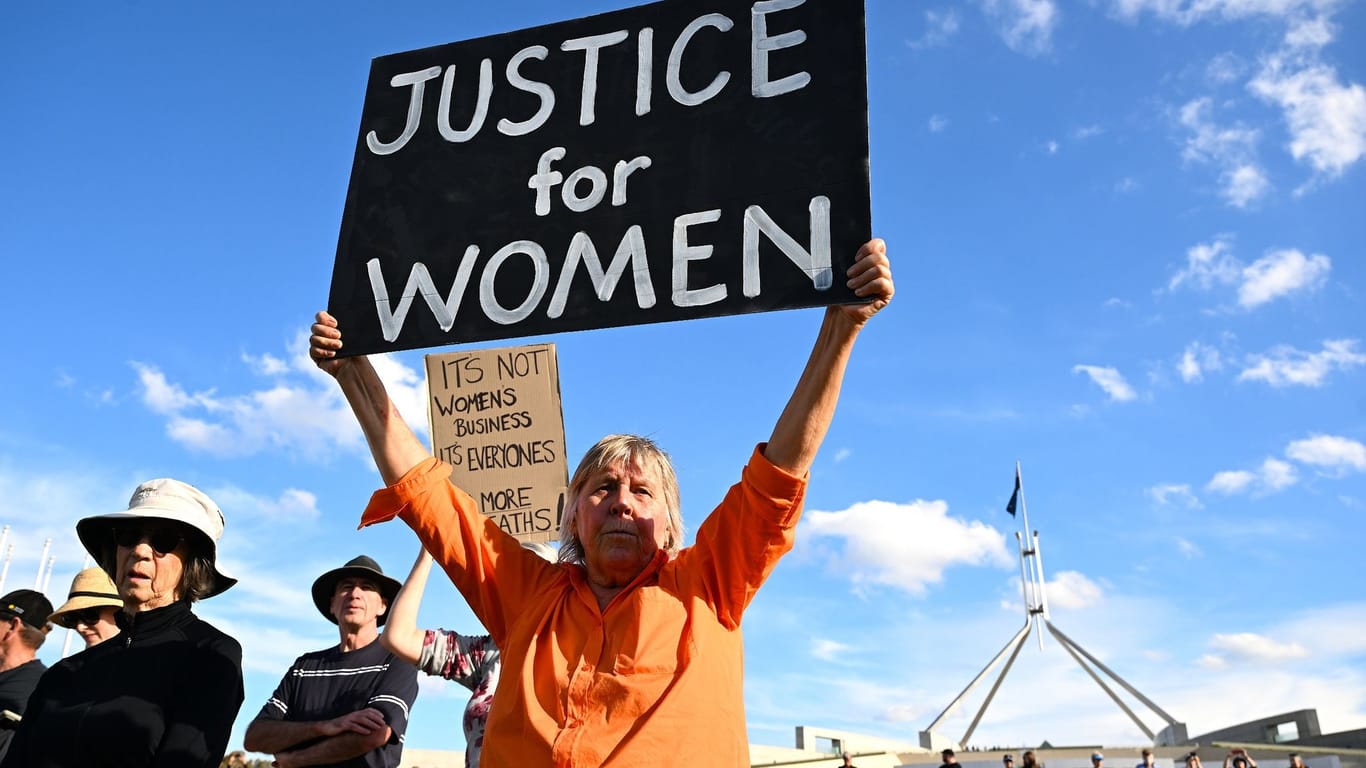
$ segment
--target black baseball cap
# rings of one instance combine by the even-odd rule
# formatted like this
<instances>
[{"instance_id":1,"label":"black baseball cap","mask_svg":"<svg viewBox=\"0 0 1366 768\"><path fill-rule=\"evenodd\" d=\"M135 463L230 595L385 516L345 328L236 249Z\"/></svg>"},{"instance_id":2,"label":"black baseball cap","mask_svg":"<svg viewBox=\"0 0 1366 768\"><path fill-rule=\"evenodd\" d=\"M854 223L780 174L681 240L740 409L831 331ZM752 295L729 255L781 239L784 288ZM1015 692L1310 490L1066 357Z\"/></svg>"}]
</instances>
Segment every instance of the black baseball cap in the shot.
<instances>
[{"instance_id":1,"label":"black baseball cap","mask_svg":"<svg viewBox=\"0 0 1366 768\"><path fill-rule=\"evenodd\" d=\"M40 592L29 589L19 589L11 592L0 598L0 615L19 618L26 624L37 629L42 629L46 626L48 618L54 610L50 601Z\"/></svg>"}]
</instances>

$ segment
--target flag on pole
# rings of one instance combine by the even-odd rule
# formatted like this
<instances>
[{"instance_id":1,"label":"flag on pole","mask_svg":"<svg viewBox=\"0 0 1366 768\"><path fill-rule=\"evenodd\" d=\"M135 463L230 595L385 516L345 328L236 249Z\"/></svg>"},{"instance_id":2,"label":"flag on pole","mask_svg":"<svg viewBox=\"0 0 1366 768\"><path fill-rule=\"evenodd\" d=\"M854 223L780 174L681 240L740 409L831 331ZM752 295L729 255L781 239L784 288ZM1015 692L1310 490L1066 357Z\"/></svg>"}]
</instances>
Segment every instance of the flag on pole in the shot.
<instances>
[{"instance_id":1,"label":"flag on pole","mask_svg":"<svg viewBox=\"0 0 1366 768\"><path fill-rule=\"evenodd\" d=\"M1005 509L1013 518L1016 513L1017 502L1021 489L1021 478L1018 464L1017 466L1015 477L1014 489Z\"/></svg>"}]
</instances>

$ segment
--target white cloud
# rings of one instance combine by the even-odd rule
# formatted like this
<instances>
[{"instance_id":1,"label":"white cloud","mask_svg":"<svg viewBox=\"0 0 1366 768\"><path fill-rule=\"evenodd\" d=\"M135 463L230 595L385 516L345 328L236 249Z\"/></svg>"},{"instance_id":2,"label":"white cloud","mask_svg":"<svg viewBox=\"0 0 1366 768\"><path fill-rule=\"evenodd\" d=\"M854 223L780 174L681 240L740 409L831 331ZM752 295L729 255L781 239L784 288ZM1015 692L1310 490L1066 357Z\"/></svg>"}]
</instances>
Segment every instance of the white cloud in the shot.
<instances>
[{"instance_id":1,"label":"white cloud","mask_svg":"<svg viewBox=\"0 0 1366 768\"><path fill-rule=\"evenodd\" d=\"M1185 507L1195 509L1202 508L1202 504L1192 492L1189 484L1160 484L1147 489L1146 493L1159 505L1178 504Z\"/></svg>"},{"instance_id":2,"label":"white cloud","mask_svg":"<svg viewBox=\"0 0 1366 768\"><path fill-rule=\"evenodd\" d=\"M839 448L836 452L833 458L834 463L841 463L847 459L852 455L852 450L848 448Z\"/></svg>"},{"instance_id":3,"label":"white cloud","mask_svg":"<svg viewBox=\"0 0 1366 768\"><path fill-rule=\"evenodd\" d=\"M1207 490L1229 495L1252 491L1260 493L1275 492L1295 483L1297 478L1293 466L1273 458L1267 458L1256 471L1237 470L1216 473L1207 486Z\"/></svg>"},{"instance_id":4,"label":"white cloud","mask_svg":"<svg viewBox=\"0 0 1366 768\"><path fill-rule=\"evenodd\" d=\"M1272 492L1281 490L1296 483L1298 479L1297 473L1293 465L1273 458L1266 458L1259 471L1259 478L1262 484L1267 490Z\"/></svg>"},{"instance_id":5,"label":"white cloud","mask_svg":"<svg viewBox=\"0 0 1366 768\"><path fill-rule=\"evenodd\" d=\"M1077 128L1073 133L1074 138L1078 140L1084 140L1104 134L1104 130L1103 126L1096 124L1091 124Z\"/></svg>"},{"instance_id":6,"label":"white cloud","mask_svg":"<svg viewBox=\"0 0 1366 768\"><path fill-rule=\"evenodd\" d=\"M1329 179L1338 177L1366 153L1366 90L1359 84L1341 84L1334 68L1320 63L1304 64L1280 56L1271 58L1248 86L1253 93L1280 106L1291 136L1289 150L1296 160L1307 161L1317 174Z\"/></svg>"},{"instance_id":7,"label":"white cloud","mask_svg":"<svg viewBox=\"0 0 1366 768\"><path fill-rule=\"evenodd\" d=\"M925 10L926 31L921 37L908 43L912 49L923 49L945 45L957 32L959 28L959 20L957 14L951 10L941 12L932 10Z\"/></svg>"},{"instance_id":8,"label":"white cloud","mask_svg":"<svg viewBox=\"0 0 1366 768\"><path fill-rule=\"evenodd\" d=\"M1231 238L1221 234L1208 243L1199 243L1187 249L1185 266L1174 273L1168 281L1167 290L1172 292L1185 284L1205 291L1221 285L1237 285L1238 306L1251 310L1276 299L1296 293L1317 290L1325 283L1332 267L1331 259L1323 254L1306 255L1297 249L1283 249L1271 251L1250 264L1245 265L1233 255Z\"/></svg>"},{"instance_id":9,"label":"white cloud","mask_svg":"<svg viewBox=\"0 0 1366 768\"><path fill-rule=\"evenodd\" d=\"M1308 653L1305 647L1296 642L1283 643L1255 633L1244 633L1224 634L1213 635L1209 643L1214 650L1222 652L1223 658L1253 662L1280 662L1307 657Z\"/></svg>"},{"instance_id":10,"label":"white cloud","mask_svg":"<svg viewBox=\"0 0 1366 768\"><path fill-rule=\"evenodd\" d=\"M1202 668L1214 670L1223 669L1228 666L1226 661L1221 656L1210 654L1200 656L1195 663Z\"/></svg>"},{"instance_id":11,"label":"white cloud","mask_svg":"<svg viewBox=\"0 0 1366 768\"><path fill-rule=\"evenodd\" d=\"M1205 371L1216 371L1222 368L1223 363L1219 350L1197 342L1190 342L1184 351L1178 365L1178 371L1183 381L1188 383L1201 381Z\"/></svg>"},{"instance_id":12,"label":"white cloud","mask_svg":"<svg viewBox=\"0 0 1366 768\"><path fill-rule=\"evenodd\" d=\"M1284 345L1275 347L1265 354L1249 355L1245 369L1238 376L1239 381L1262 381L1274 387L1284 387L1293 385L1315 387L1321 386L1328 375L1335 370L1347 370L1366 364L1366 355L1356 351L1358 340L1352 339L1326 340L1320 352L1306 352Z\"/></svg>"},{"instance_id":13,"label":"white cloud","mask_svg":"<svg viewBox=\"0 0 1366 768\"><path fill-rule=\"evenodd\" d=\"M1211 98L1205 97L1187 102L1180 110L1179 119L1181 124L1191 131L1183 149L1183 158L1189 161L1208 163L1220 169L1221 194L1229 204L1239 208L1245 208L1260 199L1270 190L1271 186L1257 161L1256 147L1260 137L1258 130L1238 125L1222 128L1213 121L1213 104Z\"/></svg>"},{"instance_id":14,"label":"white cloud","mask_svg":"<svg viewBox=\"0 0 1366 768\"><path fill-rule=\"evenodd\" d=\"M1137 396L1135 392L1120 373L1114 367L1103 367L1088 365L1076 365L1072 368L1074 373L1080 372L1084 373L1098 386L1103 390L1112 401L1123 402L1134 400Z\"/></svg>"},{"instance_id":15,"label":"white cloud","mask_svg":"<svg viewBox=\"0 0 1366 768\"><path fill-rule=\"evenodd\" d=\"M1229 238L1221 236L1209 243L1201 243L1187 249L1187 266L1172 276L1168 283L1168 290L1173 290L1190 282L1201 289L1208 289L1218 284L1229 284L1237 280L1242 268L1241 262L1231 255L1232 244Z\"/></svg>"},{"instance_id":16,"label":"white cloud","mask_svg":"<svg viewBox=\"0 0 1366 768\"><path fill-rule=\"evenodd\" d=\"M1186 26L1211 18L1224 21L1230 21L1259 16L1283 19L1292 22L1328 12L1341 3L1337 0L1111 0L1111 6L1118 14L1127 19L1132 19L1143 13L1150 13L1161 20Z\"/></svg>"},{"instance_id":17,"label":"white cloud","mask_svg":"<svg viewBox=\"0 0 1366 768\"><path fill-rule=\"evenodd\" d=\"M1228 495L1241 493L1249 488L1258 477L1253 473L1243 470L1231 470L1216 473L1206 486L1206 491Z\"/></svg>"},{"instance_id":18,"label":"white cloud","mask_svg":"<svg viewBox=\"0 0 1366 768\"><path fill-rule=\"evenodd\" d=\"M1059 149L1059 145L1057 141L1051 140L1045 144L1045 148L1048 154L1052 155L1056 155Z\"/></svg>"},{"instance_id":19,"label":"white cloud","mask_svg":"<svg viewBox=\"0 0 1366 768\"><path fill-rule=\"evenodd\" d=\"M1348 470L1366 471L1366 445L1352 439L1331 435L1317 434L1305 439L1294 441L1288 445L1285 452L1287 457L1301 463L1336 472Z\"/></svg>"},{"instance_id":20,"label":"white cloud","mask_svg":"<svg viewBox=\"0 0 1366 768\"><path fill-rule=\"evenodd\" d=\"M1327 16L1304 17L1291 21L1286 32L1284 43L1289 49L1319 49L1331 43L1336 34L1336 27Z\"/></svg>"},{"instance_id":21,"label":"white cloud","mask_svg":"<svg viewBox=\"0 0 1366 768\"><path fill-rule=\"evenodd\" d=\"M1298 482L1298 474L1293 465L1268 456L1255 471L1239 470L1222 471L1215 474L1206 485L1206 490L1224 495L1233 495L1254 491L1259 494L1275 493Z\"/></svg>"},{"instance_id":22,"label":"white cloud","mask_svg":"<svg viewBox=\"0 0 1366 768\"><path fill-rule=\"evenodd\" d=\"M1244 163L1225 171L1221 178L1223 182L1222 197L1236 208L1246 208L1270 191L1271 185L1261 168L1251 163Z\"/></svg>"},{"instance_id":23,"label":"white cloud","mask_svg":"<svg viewBox=\"0 0 1366 768\"><path fill-rule=\"evenodd\" d=\"M996 23L998 32L1009 48L1018 52L1032 55L1046 52L1051 49L1053 32L1060 20L1060 14L1054 0L984 0L984 8L988 16Z\"/></svg>"},{"instance_id":24,"label":"white cloud","mask_svg":"<svg viewBox=\"0 0 1366 768\"><path fill-rule=\"evenodd\" d=\"M1199 546L1193 542L1184 538L1178 537L1176 540L1177 549L1182 555L1188 559L1194 559L1202 556L1203 552Z\"/></svg>"},{"instance_id":25,"label":"white cloud","mask_svg":"<svg viewBox=\"0 0 1366 768\"><path fill-rule=\"evenodd\" d=\"M852 646L836 641L824 638L812 638L810 652L813 657L826 661L838 661L848 656Z\"/></svg>"},{"instance_id":26,"label":"white cloud","mask_svg":"<svg viewBox=\"0 0 1366 768\"><path fill-rule=\"evenodd\" d=\"M308 491L292 488L286 489L275 499L252 494L234 486L214 489L210 494L224 510L230 509L253 518L274 523L293 523L317 520L320 516L316 495Z\"/></svg>"},{"instance_id":27,"label":"white cloud","mask_svg":"<svg viewBox=\"0 0 1366 768\"><path fill-rule=\"evenodd\" d=\"M308 459L324 460L340 448L364 453L365 442L343 396L331 377L316 369L307 356L307 335L301 333L289 346L289 354L284 360L268 355L244 355L242 359L256 373L272 380L264 388L238 395L220 395L213 389L188 395L184 387L168 380L163 372L148 364L135 363L144 403L154 412L167 416L167 437L191 449L219 456L246 456L266 450L289 450ZM425 382L420 374L391 355L371 355L371 361L397 407L416 432L426 433Z\"/></svg>"},{"instance_id":28,"label":"white cloud","mask_svg":"<svg viewBox=\"0 0 1366 768\"><path fill-rule=\"evenodd\" d=\"M938 133L943 131L949 126L949 120L944 116L936 114L930 117L928 123L928 129L933 133Z\"/></svg>"},{"instance_id":29,"label":"white cloud","mask_svg":"<svg viewBox=\"0 0 1366 768\"><path fill-rule=\"evenodd\" d=\"M976 521L968 522L949 517L947 502L918 500L908 504L875 501L861 502L839 512L813 511L806 515L801 525L811 539L830 538L843 540L843 549L834 559L831 566L850 579L859 590L874 585L891 586L922 597L930 587L943 581L945 569L960 565L1009 567L1013 562L1006 548L1003 535L995 529Z\"/></svg>"},{"instance_id":30,"label":"white cloud","mask_svg":"<svg viewBox=\"0 0 1366 768\"><path fill-rule=\"evenodd\" d=\"M135 362L133 366L138 372L139 381L143 389L143 403L157 413L168 414L190 407L196 403L196 398L188 395L180 387L168 383L164 375L159 371Z\"/></svg>"},{"instance_id":31,"label":"white cloud","mask_svg":"<svg viewBox=\"0 0 1366 768\"><path fill-rule=\"evenodd\" d=\"M1345 3L1340 0L1112 0L1112 6L1119 15L1132 20L1145 11L1166 22L1188 25L1207 19L1229 21L1260 17L1282 23L1286 27L1280 50L1264 58L1259 72L1246 86L1255 95L1280 108L1290 134L1289 150L1295 159L1309 164L1319 179L1335 179L1366 154L1366 91L1360 84L1342 82L1335 68L1319 61L1319 52L1336 38L1337 28L1331 18ZM1255 179L1265 173L1244 171L1238 179L1226 162L1224 171L1226 196L1237 206L1234 190L1249 194L1256 191ZM1206 74L1216 83L1228 82L1242 75L1225 53L1212 62ZM1242 164L1250 164L1253 158L1244 155ZM1233 137L1236 144L1247 139L1243 137ZM1232 182L1243 181L1241 188Z\"/></svg>"},{"instance_id":32,"label":"white cloud","mask_svg":"<svg viewBox=\"0 0 1366 768\"><path fill-rule=\"evenodd\" d=\"M1100 602L1103 596L1101 588L1081 573L1074 571L1061 571L1045 585L1049 608L1078 609L1093 606Z\"/></svg>"},{"instance_id":33,"label":"white cloud","mask_svg":"<svg viewBox=\"0 0 1366 768\"><path fill-rule=\"evenodd\" d=\"M289 368L285 361L268 353L258 356L254 356L244 353L241 358L256 374L266 376L275 376L282 375L288 372Z\"/></svg>"},{"instance_id":34,"label":"white cloud","mask_svg":"<svg viewBox=\"0 0 1366 768\"><path fill-rule=\"evenodd\" d=\"M1206 68L1206 78L1213 84L1218 85L1232 82L1242 77L1247 68L1244 62L1235 54L1231 52L1225 52L1213 57Z\"/></svg>"},{"instance_id":35,"label":"white cloud","mask_svg":"<svg viewBox=\"0 0 1366 768\"><path fill-rule=\"evenodd\" d=\"M1316 254L1307 257L1297 249L1287 249L1272 252L1242 269L1243 281L1238 290L1239 305L1250 309L1282 296L1299 291L1314 290L1323 285L1331 268L1331 261L1326 255Z\"/></svg>"}]
</instances>

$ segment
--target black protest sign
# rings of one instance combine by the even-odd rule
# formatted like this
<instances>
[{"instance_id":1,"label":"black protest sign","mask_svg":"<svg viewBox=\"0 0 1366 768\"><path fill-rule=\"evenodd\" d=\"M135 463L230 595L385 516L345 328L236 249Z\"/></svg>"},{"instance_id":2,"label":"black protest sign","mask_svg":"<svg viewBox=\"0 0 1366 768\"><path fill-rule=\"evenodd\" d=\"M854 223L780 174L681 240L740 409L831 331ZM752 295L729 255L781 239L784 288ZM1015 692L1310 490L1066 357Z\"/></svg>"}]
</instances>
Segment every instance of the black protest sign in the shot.
<instances>
[{"instance_id":1,"label":"black protest sign","mask_svg":"<svg viewBox=\"0 0 1366 768\"><path fill-rule=\"evenodd\" d=\"M613 13L377 58L372 62L328 305L346 335L346 354L858 301L845 285L844 273L870 229L864 16L862 0L669 0Z\"/></svg>"},{"instance_id":2,"label":"black protest sign","mask_svg":"<svg viewBox=\"0 0 1366 768\"><path fill-rule=\"evenodd\" d=\"M553 343L428 355L425 359L429 394L428 415L434 456L452 467L452 481L478 501L480 511L494 521L505 531L526 542L557 541L567 485L567 469L556 351Z\"/></svg>"}]
</instances>

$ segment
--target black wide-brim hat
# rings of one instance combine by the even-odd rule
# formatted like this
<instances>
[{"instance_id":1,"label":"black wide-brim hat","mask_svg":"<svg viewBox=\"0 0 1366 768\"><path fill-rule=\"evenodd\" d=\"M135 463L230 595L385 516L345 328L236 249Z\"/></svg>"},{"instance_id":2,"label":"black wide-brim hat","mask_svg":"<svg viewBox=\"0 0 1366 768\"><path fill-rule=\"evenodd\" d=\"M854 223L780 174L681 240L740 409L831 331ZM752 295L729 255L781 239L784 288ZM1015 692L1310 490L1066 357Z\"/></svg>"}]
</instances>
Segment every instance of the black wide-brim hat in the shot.
<instances>
[{"instance_id":1,"label":"black wide-brim hat","mask_svg":"<svg viewBox=\"0 0 1366 768\"><path fill-rule=\"evenodd\" d=\"M336 624L338 619L330 613L330 604L338 583L344 578L351 577L363 578L376 582L387 607L391 606L401 586L400 582L384 574L379 564L373 559L365 555L360 555L347 562L344 566L326 572L316 579L312 586L312 594L313 600L320 613L332 623ZM378 616L377 625L384 625L388 611Z\"/></svg>"}]
</instances>

